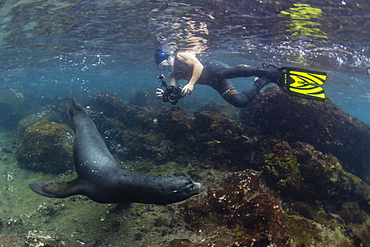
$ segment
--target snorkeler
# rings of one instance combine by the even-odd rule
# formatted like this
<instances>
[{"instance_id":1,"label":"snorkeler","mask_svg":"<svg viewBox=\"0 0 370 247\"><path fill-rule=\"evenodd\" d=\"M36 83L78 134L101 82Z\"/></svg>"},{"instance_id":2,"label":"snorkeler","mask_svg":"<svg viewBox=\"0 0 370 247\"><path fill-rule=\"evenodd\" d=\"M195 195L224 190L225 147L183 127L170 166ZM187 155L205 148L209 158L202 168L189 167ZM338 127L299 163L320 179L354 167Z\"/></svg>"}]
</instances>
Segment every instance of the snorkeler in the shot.
<instances>
[{"instance_id":1,"label":"snorkeler","mask_svg":"<svg viewBox=\"0 0 370 247\"><path fill-rule=\"evenodd\" d=\"M263 87L270 83L276 83L285 91L296 95L302 97L323 100L325 96L324 90L320 85L324 84L326 77L326 73L287 67L280 68L270 65L260 67L251 67L247 65L240 65L233 67L219 61L208 61L203 64L191 53L175 53L170 55L160 49L156 49L154 56L155 61L159 70L169 70L169 87L165 84L163 75L158 77L165 89L157 88L156 95L165 102L169 102L174 105L182 98L186 97L192 93L195 84L209 85L213 88L229 103L237 107L243 107L247 106ZM251 77L253 76L257 77L253 85L240 92L236 90L233 84L229 79L240 77ZM188 80L188 83L183 87L177 83L181 79Z\"/></svg>"}]
</instances>

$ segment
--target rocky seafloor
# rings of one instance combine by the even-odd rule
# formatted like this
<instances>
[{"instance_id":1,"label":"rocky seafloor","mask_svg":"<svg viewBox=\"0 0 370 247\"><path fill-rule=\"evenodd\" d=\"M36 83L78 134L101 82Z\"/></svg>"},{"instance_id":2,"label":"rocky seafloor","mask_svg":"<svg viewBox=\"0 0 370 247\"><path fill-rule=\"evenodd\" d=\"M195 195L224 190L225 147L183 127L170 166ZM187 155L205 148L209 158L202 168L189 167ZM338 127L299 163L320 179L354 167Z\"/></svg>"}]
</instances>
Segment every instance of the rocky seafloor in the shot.
<instances>
[{"instance_id":1,"label":"rocky seafloor","mask_svg":"<svg viewBox=\"0 0 370 247\"><path fill-rule=\"evenodd\" d=\"M370 246L370 168L370 127L348 115L328 99L324 102L312 101L290 96L282 92L275 86L257 96L249 106L241 111L226 104L212 103L191 110L186 107L171 107L155 99L154 95L142 91L125 103L114 94L104 93L76 99L91 116L113 155L125 168L140 173L171 176L183 175L206 185L206 191L185 201L165 206L139 204L125 205L96 203L83 196L75 196L64 199L53 199L40 196L29 190L27 184L49 180L67 181L76 177L72 162L73 126L68 113L71 98L36 99L30 94L2 89L0 126L3 131L0 140L0 170L2 175L0 179L0 246L169 246L173 247L280 246Z\"/></svg>"}]
</instances>

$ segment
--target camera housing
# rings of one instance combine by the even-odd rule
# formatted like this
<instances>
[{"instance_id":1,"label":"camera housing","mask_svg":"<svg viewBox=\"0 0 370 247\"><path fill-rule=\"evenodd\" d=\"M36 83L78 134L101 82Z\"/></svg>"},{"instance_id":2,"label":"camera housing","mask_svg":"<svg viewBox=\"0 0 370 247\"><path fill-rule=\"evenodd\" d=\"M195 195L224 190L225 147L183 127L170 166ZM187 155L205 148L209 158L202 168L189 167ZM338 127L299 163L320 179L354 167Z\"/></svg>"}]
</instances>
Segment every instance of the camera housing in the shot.
<instances>
[{"instance_id":1,"label":"camera housing","mask_svg":"<svg viewBox=\"0 0 370 247\"><path fill-rule=\"evenodd\" d=\"M168 86L166 90L164 92L163 97L163 101L165 102L169 102L173 105L177 104L178 100L183 97L181 90L182 90L182 87Z\"/></svg>"}]
</instances>

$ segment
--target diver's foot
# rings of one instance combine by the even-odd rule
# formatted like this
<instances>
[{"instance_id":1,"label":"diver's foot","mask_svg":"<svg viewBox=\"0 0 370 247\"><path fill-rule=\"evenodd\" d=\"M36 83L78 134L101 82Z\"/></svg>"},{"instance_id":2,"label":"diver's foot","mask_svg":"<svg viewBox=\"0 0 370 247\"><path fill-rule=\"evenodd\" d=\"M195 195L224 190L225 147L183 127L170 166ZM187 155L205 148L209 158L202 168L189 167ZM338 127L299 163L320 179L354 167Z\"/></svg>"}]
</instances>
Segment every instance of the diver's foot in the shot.
<instances>
[{"instance_id":1,"label":"diver's foot","mask_svg":"<svg viewBox=\"0 0 370 247\"><path fill-rule=\"evenodd\" d=\"M280 71L278 67L272 64L268 64L264 63L262 65L262 69L258 69L260 70L260 77L263 77L269 79L271 83L275 83L279 85L283 82L284 78L284 74Z\"/></svg>"},{"instance_id":2,"label":"diver's foot","mask_svg":"<svg viewBox=\"0 0 370 247\"><path fill-rule=\"evenodd\" d=\"M264 87L269 84L273 82L272 81L265 77L259 78L260 77L256 77L255 80L254 84L253 84L259 92L263 87Z\"/></svg>"}]
</instances>

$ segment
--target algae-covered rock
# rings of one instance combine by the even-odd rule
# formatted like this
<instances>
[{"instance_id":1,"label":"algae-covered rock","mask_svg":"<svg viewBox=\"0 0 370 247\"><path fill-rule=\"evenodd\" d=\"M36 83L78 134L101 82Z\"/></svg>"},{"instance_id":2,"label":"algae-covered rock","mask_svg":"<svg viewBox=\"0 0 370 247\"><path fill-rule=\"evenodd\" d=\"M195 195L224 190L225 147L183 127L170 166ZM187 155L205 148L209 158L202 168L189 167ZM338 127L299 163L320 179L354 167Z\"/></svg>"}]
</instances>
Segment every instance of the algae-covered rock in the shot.
<instances>
[{"instance_id":1,"label":"algae-covered rock","mask_svg":"<svg viewBox=\"0 0 370 247\"><path fill-rule=\"evenodd\" d=\"M19 121L17 126L16 131L20 132L24 132L28 127L40 121L45 120L43 121L55 122L60 120L61 119L60 114L55 108L57 107L53 106L48 106L46 107L45 107L40 111L36 113L28 115Z\"/></svg>"},{"instance_id":2,"label":"algae-covered rock","mask_svg":"<svg viewBox=\"0 0 370 247\"><path fill-rule=\"evenodd\" d=\"M350 172L360 177L367 182L370 182L370 168L369 164L370 158L370 127L347 114L332 102L328 99L321 101L309 100L297 97L291 96L283 92L276 87L272 87L267 89L264 93L259 94L247 107L241 110L241 120L244 126L258 127L262 134L266 134L283 139L291 143L298 141L309 143L319 150L325 153L330 153L339 159L345 169Z\"/></svg>"},{"instance_id":3,"label":"algae-covered rock","mask_svg":"<svg viewBox=\"0 0 370 247\"><path fill-rule=\"evenodd\" d=\"M326 155L319 151L315 150L313 146L309 144L300 142L296 143L291 147L286 141L275 145L270 154L266 155L264 162L264 174L266 177L269 185L279 191L287 199L294 199L312 203L318 200L322 201L325 206L333 211L341 206L342 202L349 201L357 201L364 211L370 212L370 187L359 178L350 173L344 171L338 159L330 155Z\"/></svg>"},{"instance_id":4,"label":"algae-covered rock","mask_svg":"<svg viewBox=\"0 0 370 247\"><path fill-rule=\"evenodd\" d=\"M283 193L287 193L288 194L292 193L299 194L301 187L301 175L297 158L294 154L290 146L287 142L281 142L274 146L271 153L265 156L264 164L263 168L265 172L264 173L267 179L275 188Z\"/></svg>"},{"instance_id":5,"label":"algae-covered rock","mask_svg":"<svg viewBox=\"0 0 370 247\"><path fill-rule=\"evenodd\" d=\"M236 121L239 121L239 116L237 108L226 102L219 103L211 102L200 107L197 112L199 113L200 112L205 111L209 112L222 114L223 116L227 117Z\"/></svg>"},{"instance_id":6,"label":"algae-covered rock","mask_svg":"<svg viewBox=\"0 0 370 247\"><path fill-rule=\"evenodd\" d=\"M16 155L19 164L22 168L49 173L58 173L63 172L73 167L73 131L66 125L44 121L40 121L26 129L21 145L18 149Z\"/></svg>"},{"instance_id":7,"label":"algae-covered rock","mask_svg":"<svg viewBox=\"0 0 370 247\"><path fill-rule=\"evenodd\" d=\"M306 246L325 247L329 246L342 247L349 247L360 246L358 245L354 245L342 230L342 225L338 224L337 226L332 227L326 226L317 222L314 220L309 219L295 215L287 215L286 218L287 224L293 240L294 246Z\"/></svg>"},{"instance_id":8,"label":"algae-covered rock","mask_svg":"<svg viewBox=\"0 0 370 247\"><path fill-rule=\"evenodd\" d=\"M54 238L48 234L44 232L40 231L29 231L26 237L25 243L25 247L39 247L43 246L52 247L56 246L54 243L56 242Z\"/></svg>"},{"instance_id":9,"label":"algae-covered rock","mask_svg":"<svg viewBox=\"0 0 370 247\"><path fill-rule=\"evenodd\" d=\"M176 141L184 141L188 139L191 132L191 126L193 122L193 118L189 117L187 113L183 108L175 106L168 110L163 111L159 113L158 118L158 125L157 127L158 131L164 134L166 138Z\"/></svg>"},{"instance_id":10,"label":"algae-covered rock","mask_svg":"<svg viewBox=\"0 0 370 247\"><path fill-rule=\"evenodd\" d=\"M260 173L252 170L247 170L230 174L224 177L218 188L209 188L208 193L207 200L203 201L188 200L184 209L185 219L191 229L204 229L208 236L204 238L203 245L194 245L198 246L292 246L289 232L279 199L274 196L269 190L264 181Z\"/></svg>"},{"instance_id":11,"label":"algae-covered rock","mask_svg":"<svg viewBox=\"0 0 370 247\"><path fill-rule=\"evenodd\" d=\"M169 107L161 100L159 100L155 93L155 89L151 90L140 89L134 96L130 98L129 103L132 107L134 105L144 107L148 109L155 110L165 109Z\"/></svg>"},{"instance_id":12,"label":"algae-covered rock","mask_svg":"<svg viewBox=\"0 0 370 247\"><path fill-rule=\"evenodd\" d=\"M116 95L108 93L101 93L89 98L88 102L87 102L89 106L96 111L102 112L105 116L116 119L128 127L135 128L140 128L144 130L154 127L155 123L156 115L154 111L150 111L144 107L133 105L129 106L123 103Z\"/></svg>"}]
</instances>

